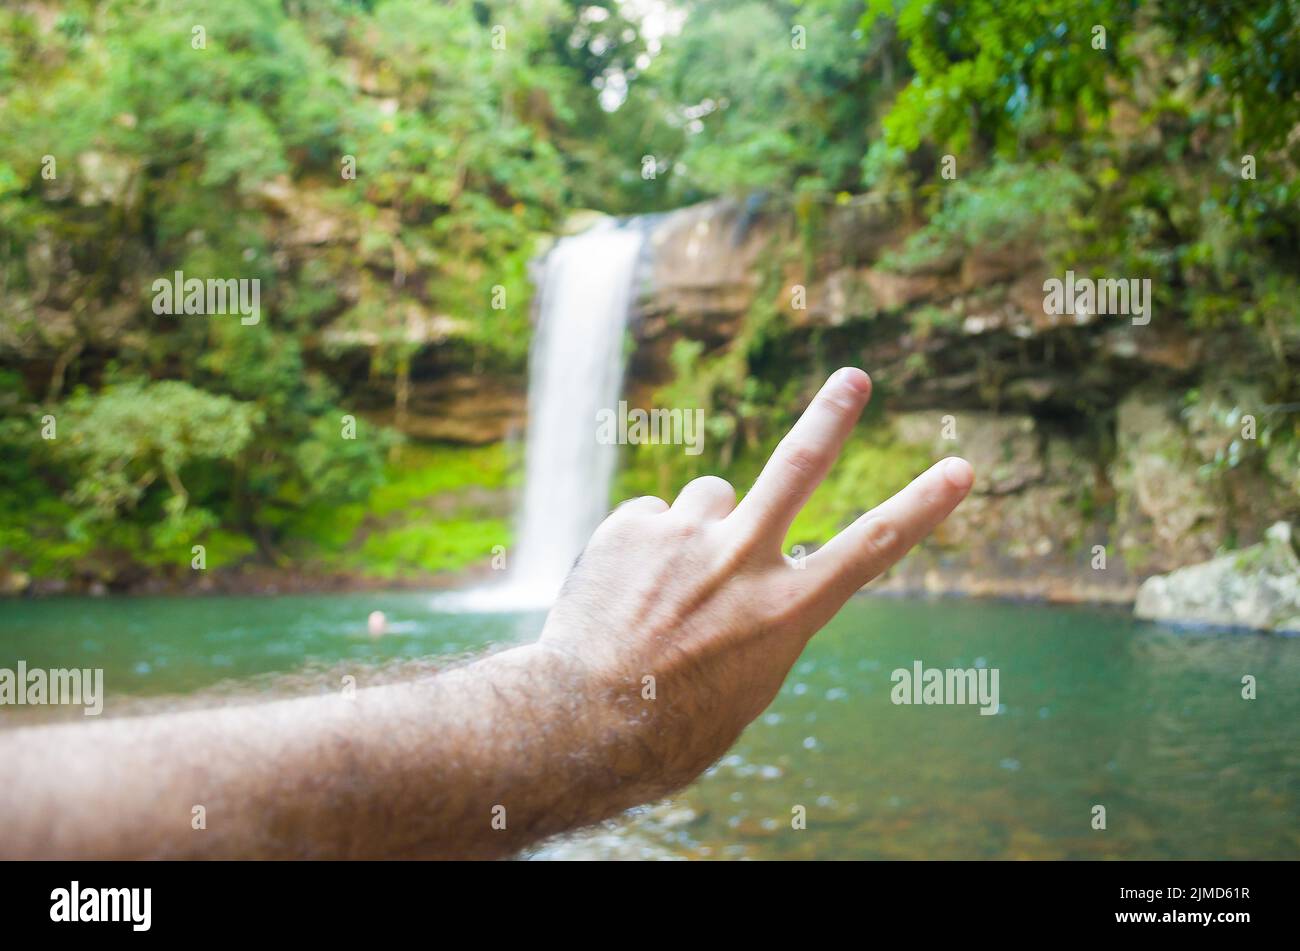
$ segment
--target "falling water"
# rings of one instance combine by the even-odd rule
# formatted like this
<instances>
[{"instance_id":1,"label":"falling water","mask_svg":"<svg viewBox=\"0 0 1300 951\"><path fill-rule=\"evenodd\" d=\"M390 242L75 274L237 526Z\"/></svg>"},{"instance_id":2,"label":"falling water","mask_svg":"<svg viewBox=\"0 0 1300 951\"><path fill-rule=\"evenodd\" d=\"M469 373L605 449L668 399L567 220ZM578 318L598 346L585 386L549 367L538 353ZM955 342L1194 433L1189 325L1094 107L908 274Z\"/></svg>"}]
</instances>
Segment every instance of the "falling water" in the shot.
<instances>
[{"instance_id":1,"label":"falling water","mask_svg":"<svg viewBox=\"0 0 1300 951\"><path fill-rule=\"evenodd\" d=\"M622 388L624 331L643 236L635 224L620 225L611 221L560 241L546 257L540 288L540 316L530 357L525 489L515 549L510 554L507 581L502 585L465 593L456 599L464 609L510 610L545 607L552 603L563 581L592 532L608 510L611 483L617 459L617 446L597 443L597 411L615 406Z\"/></svg>"}]
</instances>

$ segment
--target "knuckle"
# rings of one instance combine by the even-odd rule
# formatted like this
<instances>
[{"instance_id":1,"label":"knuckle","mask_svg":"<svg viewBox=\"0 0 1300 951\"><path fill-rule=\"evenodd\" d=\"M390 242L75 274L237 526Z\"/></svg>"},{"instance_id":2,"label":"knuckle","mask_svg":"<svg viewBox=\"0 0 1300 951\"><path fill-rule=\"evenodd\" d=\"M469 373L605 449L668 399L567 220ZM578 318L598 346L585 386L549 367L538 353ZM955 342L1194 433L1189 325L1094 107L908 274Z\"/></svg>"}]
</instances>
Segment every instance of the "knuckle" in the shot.
<instances>
[{"instance_id":1,"label":"knuckle","mask_svg":"<svg viewBox=\"0 0 1300 951\"><path fill-rule=\"evenodd\" d=\"M818 472L826 463L826 453L806 444L796 444L785 447L783 451L783 459L786 465L800 474L804 475Z\"/></svg>"},{"instance_id":2,"label":"knuckle","mask_svg":"<svg viewBox=\"0 0 1300 951\"><path fill-rule=\"evenodd\" d=\"M694 539L702 533L703 527L696 519L687 517L675 517L663 525L668 533L669 537L677 541L688 541Z\"/></svg>"},{"instance_id":3,"label":"knuckle","mask_svg":"<svg viewBox=\"0 0 1300 951\"><path fill-rule=\"evenodd\" d=\"M692 539L702 534L702 526L697 520L682 520L675 526L677 538L685 539Z\"/></svg>"},{"instance_id":4,"label":"knuckle","mask_svg":"<svg viewBox=\"0 0 1300 951\"><path fill-rule=\"evenodd\" d=\"M716 492L720 494L725 493L734 493L734 489L729 481L714 475L704 475L697 478L688 483L688 487L691 486Z\"/></svg>"},{"instance_id":5,"label":"knuckle","mask_svg":"<svg viewBox=\"0 0 1300 951\"><path fill-rule=\"evenodd\" d=\"M716 503L720 504L728 502L734 506L736 495L735 490L729 482L719 477L711 475L705 475L697 478L686 484L678 495L679 500L694 496L704 500L708 503Z\"/></svg>"},{"instance_id":6,"label":"knuckle","mask_svg":"<svg viewBox=\"0 0 1300 951\"><path fill-rule=\"evenodd\" d=\"M626 500L614 508L598 526L595 535L611 535L621 538L627 538L642 531L648 517L667 510L667 504L653 496L646 496Z\"/></svg>"},{"instance_id":7,"label":"knuckle","mask_svg":"<svg viewBox=\"0 0 1300 951\"><path fill-rule=\"evenodd\" d=\"M651 513L656 510L662 511L668 508L667 502L655 496L640 496L627 499L618 505L611 514L623 517L630 515Z\"/></svg>"},{"instance_id":8,"label":"knuckle","mask_svg":"<svg viewBox=\"0 0 1300 951\"><path fill-rule=\"evenodd\" d=\"M864 522L862 534L864 553L871 560L889 560L893 558L898 547L899 535L897 528L887 518L877 517Z\"/></svg>"}]
</instances>

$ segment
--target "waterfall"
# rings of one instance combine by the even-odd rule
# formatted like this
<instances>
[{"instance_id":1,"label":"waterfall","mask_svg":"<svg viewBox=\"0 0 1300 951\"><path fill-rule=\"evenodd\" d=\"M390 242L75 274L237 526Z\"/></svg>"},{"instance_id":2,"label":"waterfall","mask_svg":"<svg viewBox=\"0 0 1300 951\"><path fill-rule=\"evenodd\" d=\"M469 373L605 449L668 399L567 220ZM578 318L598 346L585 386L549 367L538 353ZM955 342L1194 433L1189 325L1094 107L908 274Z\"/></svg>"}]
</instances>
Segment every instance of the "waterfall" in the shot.
<instances>
[{"instance_id":1,"label":"waterfall","mask_svg":"<svg viewBox=\"0 0 1300 951\"><path fill-rule=\"evenodd\" d=\"M596 442L597 411L616 406L622 389L624 333L642 241L638 226L606 221L578 235L562 238L545 258L539 293L539 318L530 354L525 485L514 550L508 554L506 583L438 600L441 608L453 599L462 610L516 610L548 607L591 534L608 510L611 484L619 447Z\"/></svg>"},{"instance_id":2,"label":"waterfall","mask_svg":"<svg viewBox=\"0 0 1300 951\"><path fill-rule=\"evenodd\" d=\"M525 490L511 582L523 599L545 604L552 600L594 528L608 511L610 487L617 459L617 445L599 445L595 438L597 411L615 405L622 388L624 331L641 239L638 229L607 222L579 235L562 239L546 259L540 299L540 319L530 358Z\"/></svg>"}]
</instances>

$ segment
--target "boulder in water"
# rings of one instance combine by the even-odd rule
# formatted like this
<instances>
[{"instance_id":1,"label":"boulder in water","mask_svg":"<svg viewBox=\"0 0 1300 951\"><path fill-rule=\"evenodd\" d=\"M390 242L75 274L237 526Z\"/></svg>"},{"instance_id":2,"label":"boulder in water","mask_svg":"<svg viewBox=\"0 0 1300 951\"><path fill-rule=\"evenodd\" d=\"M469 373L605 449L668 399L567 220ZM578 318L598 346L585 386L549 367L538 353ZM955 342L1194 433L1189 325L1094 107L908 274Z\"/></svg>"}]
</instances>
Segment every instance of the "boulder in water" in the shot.
<instances>
[{"instance_id":1,"label":"boulder in water","mask_svg":"<svg viewBox=\"0 0 1300 951\"><path fill-rule=\"evenodd\" d=\"M1279 521L1269 529L1264 542L1211 560L1147 579L1138 590L1135 608L1137 617L1180 624L1234 627L1300 633L1300 562L1295 549L1291 525Z\"/></svg>"}]
</instances>

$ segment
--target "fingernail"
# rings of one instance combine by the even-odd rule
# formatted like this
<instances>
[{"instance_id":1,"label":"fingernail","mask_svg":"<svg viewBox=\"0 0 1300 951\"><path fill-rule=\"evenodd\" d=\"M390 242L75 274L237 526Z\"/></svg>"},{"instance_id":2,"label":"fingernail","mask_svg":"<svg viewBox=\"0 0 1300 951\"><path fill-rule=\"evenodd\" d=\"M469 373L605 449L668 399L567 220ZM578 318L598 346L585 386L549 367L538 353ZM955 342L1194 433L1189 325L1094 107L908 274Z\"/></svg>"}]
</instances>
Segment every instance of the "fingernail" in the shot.
<instances>
[{"instance_id":1,"label":"fingernail","mask_svg":"<svg viewBox=\"0 0 1300 951\"><path fill-rule=\"evenodd\" d=\"M944 461L942 468L944 476L954 488L963 491L967 490L972 484L974 479L973 469L967 461L958 457L950 457Z\"/></svg>"},{"instance_id":2,"label":"fingernail","mask_svg":"<svg viewBox=\"0 0 1300 951\"><path fill-rule=\"evenodd\" d=\"M834 376L837 381L850 387L859 393L864 394L870 392L871 384L869 376L859 368L851 367L844 367L837 371Z\"/></svg>"}]
</instances>

